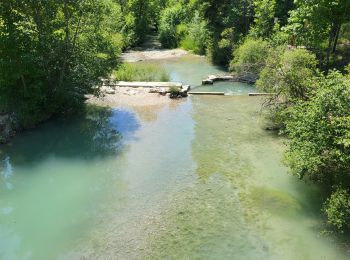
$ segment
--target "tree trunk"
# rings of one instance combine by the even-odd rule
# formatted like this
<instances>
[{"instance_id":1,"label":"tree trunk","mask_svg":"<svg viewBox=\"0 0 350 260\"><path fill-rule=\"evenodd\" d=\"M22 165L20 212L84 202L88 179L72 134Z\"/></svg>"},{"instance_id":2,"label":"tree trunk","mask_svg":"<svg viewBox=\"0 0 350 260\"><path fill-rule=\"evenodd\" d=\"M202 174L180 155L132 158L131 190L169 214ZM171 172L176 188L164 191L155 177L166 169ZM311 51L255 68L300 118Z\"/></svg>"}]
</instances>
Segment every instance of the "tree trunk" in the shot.
<instances>
[{"instance_id":1,"label":"tree trunk","mask_svg":"<svg viewBox=\"0 0 350 260\"><path fill-rule=\"evenodd\" d=\"M327 52L327 67L329 67L330 63L330 58L333 46L333 45L337 30L337 25L333 23L332 22L331 30L330 28L329 36Z\"/></svg>"},{"instance_id":2,"label":"tree trunk","mask_svg":"<svg viewBox=\"0 0 350 260\"><path fill-rule=\"evenodd\" d=\"M339 26L338 24L336 31L334 40L333 44L332 53L335 53L338 42L340 32L341 28L341 23Z\"/></svg>"}]
</instances>

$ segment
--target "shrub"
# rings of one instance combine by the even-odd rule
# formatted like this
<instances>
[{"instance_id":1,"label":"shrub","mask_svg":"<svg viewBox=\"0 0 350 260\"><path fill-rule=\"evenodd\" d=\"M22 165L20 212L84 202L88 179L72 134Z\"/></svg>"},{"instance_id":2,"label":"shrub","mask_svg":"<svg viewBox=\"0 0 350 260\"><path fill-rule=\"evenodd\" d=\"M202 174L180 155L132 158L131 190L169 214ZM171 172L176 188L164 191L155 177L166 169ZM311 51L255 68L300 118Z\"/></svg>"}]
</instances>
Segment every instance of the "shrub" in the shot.
<instances>
[{"instance_id":1,"label":"shrub","mask_svg":"<svg viewBox=\"0 0 350 260\"><path fill-rule=\"evenodd\" d=\"M267 42L263 40L259 39L254 39L248 38L234 51L233 56L234 57L230 65L231 71L236 72L240 76L249 78L253 81L257 79L262 69L264 68L267 55L269 50L269 46Z\"/></svg>"},{"instance_id":2,"label":"shrub","mask_svg":"<svg viewBox=\"0 0 350 260\"><path fill-rule=\"evenodd\" d=\"M350 111L348 107L350 103L350 79L339 72L333 71L326 76L320 76L315 83L318 91L307 101L300 101L294 106L289 108L289 116L286 121L286 133L290 139L289 146L285 156L285 160L292 172L301 178L310 180L314 182L322 184L327 188L333 191L325 203L323 209L328 218L328 222L337 228L342 230L350 227L350 199L349 192L350 174L349 170L350 160Z\"/></svg>"},{"instance_id":3,"label":"shrub","mask_svg":"<svg viewBox=\"0 0 350 260\"><path fill-rule=\"evenodd\" d=\"M350 103L350 81L338 72L332 72L326 77L323 76L313 83L317 85L317 93L307 102L299 102L293 107L289 109L289 116L286 121L286 132L290 138L290 143L286 158L291 170L302 178L306 177L311 180L329 185L331 187L343 183L349 183L350 179L349 169L350 161L350 111L348 107Z\"/></svg>"},{"instance_id":4,"label":"shrub","mask_svg":"<svg viewBox=\"0 0 350 260\"><path fill-rule=\"evenodd\" d=\"M328 219L328 223L340 230L342 230L350 227L350 196L347 190L343 188L337 188L335 192L328 198L324 205L323 209Z\"/></svg>"},{"instance_id":5,"label":"shrub","mask_svg":"<svg viewBox=\"0 0 350 260\"><path fill-rule=\"evenodd\" d=\"M260 73L260 77L257 83L258 88L264 91L278 93L282 94L289 99L307 99L312 89L310 82L317 74L317 60L315 55L304 49L294 49L290 50L283 47L270 49L269 55L266 61L266 65Z\"/></svg>"},{"instance_id":6,"label":"shrub","mask_svg":"<svg viewBox=\"0 0 350 260\"><path fill-rule=\"evenodd\" d=\"M315 83L318 73L317 68L317 61L315 55L308 51L303 49L294 49L290 50L283 46L270 49L266 63L266 65L260 73L260 77L257 81L256 84L259 89L265 92L275 93L265 102L265 106L269 109L271 119L273 119L275 126L284 127L285 121L288 116L288 108L292 106L299 101L302 100L306 101L313 95L315 88Z\"/></svg>"}]
</instances>

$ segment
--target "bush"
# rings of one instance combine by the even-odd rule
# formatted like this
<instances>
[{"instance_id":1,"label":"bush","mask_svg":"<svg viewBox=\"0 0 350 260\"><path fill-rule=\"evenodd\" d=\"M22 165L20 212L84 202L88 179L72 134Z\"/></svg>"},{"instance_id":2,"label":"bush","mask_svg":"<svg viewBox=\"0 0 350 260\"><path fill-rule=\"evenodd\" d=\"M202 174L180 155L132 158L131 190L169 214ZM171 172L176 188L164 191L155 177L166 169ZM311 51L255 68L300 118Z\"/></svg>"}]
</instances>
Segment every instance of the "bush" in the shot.
<instances>
[{"instance_id":1,"label":"bush","mask_svg":"<svg viewBox=\"0 0 350 260\"><path fill-rule=\"evenodd\" d=\"M259 39L254 39L248 38L234 51L233 56L234 57L230 65L230 69L237 74L242 77L246 77L254 81L258 79L259 74L264 67L266 62L266 58L269 50L269 46L267 42L263 40Z\"/></svg>"},{"instance_id":2,"label":"bush","mask_svg":"<svg viewBox=\"0 0 350 260\"><path fill-rule=\"evenodd\" d=\"M343 188L337 188L336 190L330 197L326 202L323 209L328 219L328 223L340 230L342 230L346 229L350 227L350 196L347 190Z\"/></svg>"},{"instance_id":3,"label":"bush","mask_svg":"<svg viewBox=\"0 0 350 260\"><path fill-rule=\"evenodd\" d=\"M160 66L156 64L142 64L126 63L122 65L119 68L113 72L113 76L116 80L121 81L169 81L170 79L169 73L167 73L165 69Z\"/></svg>"},{"instance_id":4,"label":"bush","mask_svg":"<svg viewBox=\"0 0 350 260\"><path fill-rule=\"evenodd\" d=\"M289 99L301 99L306 100L311 93L312 89L310 82L317 74L317 60L315 55L304 49L295 49L289 50L282 46L282 47L271 49L266 61L266 65L261 72L259 80L257 82L257 87L264 91L282 94Z\"/></svg>"},{"instance_id":5,"label":"bush","mask_svg":"<svg viewBox=\"0 0 350 260\"><path fill-rule=\"evenodd\" d=\"M303 179L307 179L325 186L330 190L337 187L325 204L324 209L330 223L341 230L350 226L350 200L349 193L350 173L350 112L349 108L350 100L350 79L338 72L332 71L326 76L321 76L314 83L317 87L317 92L307 101L300 101L294 106L289 108L289 116L286 121L286 132L290 140L288 149L286 153L285 160L292 172Z\"/></svg>"},{"instance_id":6,"label":"bush","mask_svg":"<svg viewBox=\"0 0 350 260\"><path fill-rule=\"evenodd\" d=\"M350 179L349 167L350 163L350 111L348 107L350 103L350 80L338 72L332 72L326 77L322 76L316 81L318 92L307 102L300 102L289 110L290 117L286 120L286 132L291 140L287 155L287 161L293 172L297 174L302 178L305 176L317 182L325 183L331 187L341 183L349 183Z\"/></svg>"},{"instance_id":7,"label":"bush","mask_svg":"<svg viewBox=\"0 0 350 260\"><path fill-rule=\"evenodd\" d=\"M285 121L288 116L288 108L292 106L300 100L306 101L313 95L315 88L315 83L318 73L317 68L317 61L315 55L308 51L303 49L294 49L290 50L283 46L270 49L266 62L266 66L261 70L259 78L256 83L258 89L265 92L274 93L265 103L265 105L269 110L270 114L270 118L272 118L276 127L284 127Z\"/></svg>"}]
</instances>

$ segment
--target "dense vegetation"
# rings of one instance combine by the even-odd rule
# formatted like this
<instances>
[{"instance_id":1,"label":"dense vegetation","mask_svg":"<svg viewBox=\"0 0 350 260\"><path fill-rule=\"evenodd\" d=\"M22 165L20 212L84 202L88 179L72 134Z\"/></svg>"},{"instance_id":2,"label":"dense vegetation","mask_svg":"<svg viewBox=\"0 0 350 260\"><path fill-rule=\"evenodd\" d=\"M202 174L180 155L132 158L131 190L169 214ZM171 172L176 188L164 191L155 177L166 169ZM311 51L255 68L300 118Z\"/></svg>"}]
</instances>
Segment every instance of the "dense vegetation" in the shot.
<instances>
[{"instance_id":1,"label":"dense vegetation","mask_svg":"<svg viewBox=\"0 0 350 260\"><path fill-rule=\"evenodd\" d=\"M14 112L22 127L30 127L56 113L68 111L82 103L86 93L97 93L102 78L114 72L115 77L126 80L136 73L143 79L156 68L137 69L130 65L120 65L118 58L121 51L140 44L146 39L147 35L157 33L163 47L170 48L181 47L197 54L205 54L214 63L228 66L232 72L241 78L256 82L258 88L264 91L274 93L265 103L274 126L289 137L289 148L286 154L286 163L299 178L313 181L323 186L327 192L324 207L324 212L330 224L341 230L350 228L350 80L348 64L350 60L350 0L180 0L87 0L83 1L61 0L32 1L9 0L0 2L0 112ZM168 76L160 71L158 79L164 79Z\"/></svg>"},{"instance_id":2,"label":"dense vegetation","mask_svg":"<svg viewBox=\"0 0 350 260\"><path fill-rule=\"evenodd\" d=\"M83 1L61 0L30 1L20 0L9 0L0 2L0 112L14 112L22 128L31 127L56 113L69 111L83 103L85 94L98 92L98 87L101 83L101 78L108 76L119 63L118 58L121 51L141 42L145 36L157 22L158 17L154 13L159 13L163 1L149 1L135 0L125 1L103 0L87 0Z\"/></svg>"}]
</instances>

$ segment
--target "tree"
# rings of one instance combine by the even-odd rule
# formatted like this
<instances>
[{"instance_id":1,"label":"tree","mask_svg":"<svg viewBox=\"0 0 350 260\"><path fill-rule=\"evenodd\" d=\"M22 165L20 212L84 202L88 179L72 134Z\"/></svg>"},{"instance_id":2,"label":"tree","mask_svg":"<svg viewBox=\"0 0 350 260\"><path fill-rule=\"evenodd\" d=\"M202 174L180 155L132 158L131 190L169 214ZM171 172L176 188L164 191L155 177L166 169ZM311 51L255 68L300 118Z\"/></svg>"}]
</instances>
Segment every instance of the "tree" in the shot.
<instances>
[{"instance_id":1,"label":"tree","mask_svg":"<svg viewBox=\"0 0 350 260\"><path fill-rule=\"evenodd\" d=\"M69 0L27 1L8 0L0 4L0 61L1 65L0 76L0 103L3 110L15 113L23 127L30 127L58 112L70 109L84 100L84 94L95 92L94 87L99 85L101 77L107 75L111 69L115 66L121 45L121 39L117 22L111 23L111 19L120 20L120 7L110 0L98 1L94 0L76 1Z\"/></svg>"},{"instance_id":2,"label":"tree","mask_svg":"<svg viewBox=\"0 0 350 260\"><path fill-rule=\"evenodd\" d=\"M200 9L203 17L207 22L209 34L208 54L212 61L217 64L227 65L230 61L232 57L232 53L235 46L241 38L248 34L253 17L253 7L252 0L222 0L218 1L210 0L200 0Z\"/></svg>"},{"instance_id":3,"label":"tree","mask_svg":"<svg viewBox=\"0 0 350 260\"><path fill-rule=\"evenodd\" d=\"M349 21L350 21L350 1L346 0L311 0L307 1L296 1L296 9L291 12L288 25L284 29L289 33L291 37L290 39L292 44L297 45L304 45L309 48L321 50L323 49L323 43L327 41L326 59L328 66L330 61L330 55L336 51L336 49L342 25Z\"/></svg>"},{"instance_id":4,"label":"tree","mask_svg":"<svg viewBox=\"0 0 350 260\"><path fill-rule=\"evenodd\" d=\"M163 47L168 48L174 48L178 46L180 40L178 34L177 28L181 23L185 21L186 14L186 10L181 3L177 3L177 4L169 6L170 7L165 8L161 14L159 28L159 38L161 43Z\"/></svg>"},{"instance_id":5,"label":"tree","mask_svg":"<svg viewBox=\"0 0 350 260\"><path fill-rule=\"evenodd\" d=\"M205 21L201 18L197 10L192 20L188 25L186 29L187 31L185 36L180 42L180 46L185 49L193 51L196 54L203 55L205 54L209 36L209 33L207 29L207 25Z\"/></svg>"},{"instance_id":6,"label":"tree","mask_svg":"<svg viewBox=\"0 0 350 260\"><path fill-rule=\"evenodd\" d=\"M251 34L258 38L260 37L265 38L271 36L275 22L276 2L276 0L254 0L254 13L255 11L254 20L254 24L252 28L251 29Z\"/></svg>"}]
</instances>

